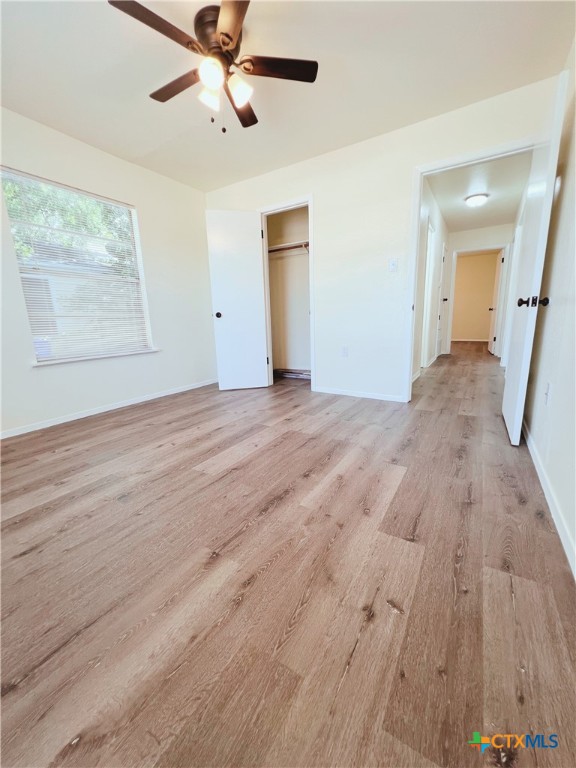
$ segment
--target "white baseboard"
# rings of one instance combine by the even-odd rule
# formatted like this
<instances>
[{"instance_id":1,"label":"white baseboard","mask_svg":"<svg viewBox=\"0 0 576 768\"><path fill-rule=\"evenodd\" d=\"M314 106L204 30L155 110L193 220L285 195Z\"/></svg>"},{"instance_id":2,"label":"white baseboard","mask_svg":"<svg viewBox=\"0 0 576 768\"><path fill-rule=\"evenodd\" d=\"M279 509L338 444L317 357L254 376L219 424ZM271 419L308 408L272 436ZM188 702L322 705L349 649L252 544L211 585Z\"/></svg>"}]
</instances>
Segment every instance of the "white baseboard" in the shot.
<instances>
[{"instance_id":1,"label":"white baseboard","mask_svg":"<svg viewBox=\"0 0 576 768\"><path fill-rule=\"evenodd\" d=\"M409 401L405 397L398 395L386 395L382 394L348 390L334 388L320 387L313 387L312 391L321 393L341 395L353 397L405 403Z\"/></svg>"},{"instance_id":2,"label":"white baseboard","mask_svg":"<svg viewBox=\"0 0 576 768\"><path fill-rule=\"evenodd\" d=\"M523 422L523 433L547 502L549 507L561 541L573 573L576 578L576 546L567 527L566 520L549 479L534 440L527 426L526 422Z\"/></svg>"},{"instance_id":3,"label":"white baseboard","mask_svg":"<svg viewBox=\"0 0 576 768\"><path fill-rule=\"evenodd\" d=\"M480 339L460 338L458 339L454 338L450 341L455 342L475 342L488 343L488 339Z\"/></svg>"},{"instance_id":4,"label":"white baseboard","mask_svg":"<svg viewBox=\"0 0 576 768\"><path fill-rule=\"evenodd\" d=\"M426 368L427 368L431 366L437 359L437 356L433 356L432 358L421 367Z\"/></svg>"},{"instance_id":5,"label":"white baseboard","mask_svg":"<svg viewBox=\"0 0 576 768\"><path fill-rule=\"evenodd\" d=\"M132 405L138 404L159 398L184 392L217 383L217 379L212 379L189 385L171 389L102 406L71 414L2 431L0 437L3 439L20 435L57 425L118 409Z\"/></svg>"},{"instance_id":6,"label":"white baseboard","mask_svg":"<svg viewBox=\"0 0 576 768\"><path fill-rule=\"evenodd\" d=\"M421 373L420 367L413 375L412 378L412 383L413 383L420 377Z\"/></svg>"}]
</instances>

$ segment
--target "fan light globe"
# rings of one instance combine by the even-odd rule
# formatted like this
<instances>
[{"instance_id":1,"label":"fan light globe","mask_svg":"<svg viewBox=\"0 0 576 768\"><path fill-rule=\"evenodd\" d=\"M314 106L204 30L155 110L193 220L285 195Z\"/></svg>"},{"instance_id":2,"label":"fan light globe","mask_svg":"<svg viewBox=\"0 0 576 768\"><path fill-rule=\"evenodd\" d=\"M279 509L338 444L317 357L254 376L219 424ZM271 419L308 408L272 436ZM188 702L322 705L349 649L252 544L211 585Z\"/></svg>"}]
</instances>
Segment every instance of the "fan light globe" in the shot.
<instances>
[{"instance_id":1,"label":"fan light globe","mask_svg":"<svg viewBox=\"0 0 576 768\"><path fill-rule=\"evenodd\" d=\"M228 84L235 106L238 108L242 108L247 104L253 93L253 88L241 78L241 77L234 73L229 77Z\"/></svg>"},{"instance_id":2,"label":"fan light globe","mask_svg":"<svg viewBox=\"0 0 576 768\"><path fill-rule=\"evenodd\" d=\"M480 207L486 204L489 196L487 193L480 193L471 195L465 198L464 202L468 207L473 208Z\"/></svg>"},{"instance_id":3,"label":"fan light globe","mask_svg":"<svg viewBox=\"0 0 576 768\"><path fill-rule=\"evenodd\" d=\"M212 90L208 88L203 88L198 96L199 100L207 106L212 110L217 112L220 108L220 92L217 90Z\"/></svg>"},{"instance_id":4,"label":"fan light globe","mask_svg":"<svg viewBox=\"0 0 576 768\"><path fill-rule=\"evenodd\" d=\"M212 57L206 57L199 66L199 76L202 83L205 87L213 91L217 90L223 85L225 77L223 68L220 62L216 59Z\"/></svg>"}]
</instances>

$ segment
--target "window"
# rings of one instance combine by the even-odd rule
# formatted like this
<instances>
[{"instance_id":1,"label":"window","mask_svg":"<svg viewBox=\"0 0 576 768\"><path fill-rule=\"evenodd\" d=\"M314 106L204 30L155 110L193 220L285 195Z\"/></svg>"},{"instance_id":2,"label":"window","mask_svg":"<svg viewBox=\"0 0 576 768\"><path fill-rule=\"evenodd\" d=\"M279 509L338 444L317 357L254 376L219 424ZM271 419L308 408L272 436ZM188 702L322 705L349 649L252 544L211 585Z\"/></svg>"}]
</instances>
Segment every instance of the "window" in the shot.
<instances>
[{"instance_id":1,"label":"window","mask_svg":"<svg viewBox=\"0 0 576 768\"><path fill-rule=\"evenodd\" d=\"M2 183L34 345L37 363L54 362L137 353L152 350L143 295L136 241L137 237L135 211L131 207L10 170L2 169Z\"/></svg>"}]
</instances>

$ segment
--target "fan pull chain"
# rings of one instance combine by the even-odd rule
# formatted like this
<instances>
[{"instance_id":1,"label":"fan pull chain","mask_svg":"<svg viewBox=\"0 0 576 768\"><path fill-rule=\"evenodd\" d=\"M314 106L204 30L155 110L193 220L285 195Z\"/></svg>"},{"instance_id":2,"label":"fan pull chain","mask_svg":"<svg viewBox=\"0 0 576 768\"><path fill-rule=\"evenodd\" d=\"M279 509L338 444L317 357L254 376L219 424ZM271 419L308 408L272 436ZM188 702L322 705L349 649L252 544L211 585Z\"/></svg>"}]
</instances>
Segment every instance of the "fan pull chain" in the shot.
<instances>
[{"instance_id":1,"label":"fan pull chain","mask_svg":"<svg viewBox=\"0 0 576 768\"><path fill-rule=\"evenodd\" d=\"M228 132L227 131L226 127L224 126L221 127L221 132L224 133ZM213 115L210 119L213 124L215 123L215 118Z\"/></svg>"}]
</instances>

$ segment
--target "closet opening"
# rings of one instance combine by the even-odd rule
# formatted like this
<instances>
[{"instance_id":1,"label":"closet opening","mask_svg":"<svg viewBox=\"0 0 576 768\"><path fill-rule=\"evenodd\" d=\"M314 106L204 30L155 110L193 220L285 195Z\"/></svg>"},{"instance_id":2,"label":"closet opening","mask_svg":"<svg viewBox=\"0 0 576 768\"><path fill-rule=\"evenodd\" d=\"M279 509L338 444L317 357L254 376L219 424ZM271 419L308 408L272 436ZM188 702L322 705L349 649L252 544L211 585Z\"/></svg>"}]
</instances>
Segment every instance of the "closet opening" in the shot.
<instances>
[{"instance_id":1,"label":"closet opening","mask_svg":"<svg viewBox=\"0 0 576 768\"><path fill-rule=\"evenodd\" d=\"M263 217L267 258L269 310L269 326L268 330L271 374L274 383L287 379L311 380L310 278L310 245L308 204L297 207L268 214Z\"/></svg>"}]
</instances>

